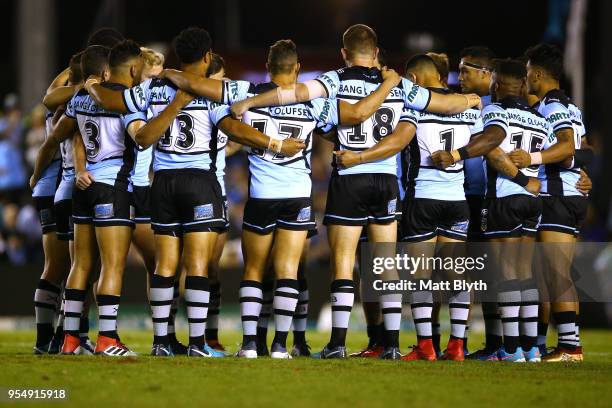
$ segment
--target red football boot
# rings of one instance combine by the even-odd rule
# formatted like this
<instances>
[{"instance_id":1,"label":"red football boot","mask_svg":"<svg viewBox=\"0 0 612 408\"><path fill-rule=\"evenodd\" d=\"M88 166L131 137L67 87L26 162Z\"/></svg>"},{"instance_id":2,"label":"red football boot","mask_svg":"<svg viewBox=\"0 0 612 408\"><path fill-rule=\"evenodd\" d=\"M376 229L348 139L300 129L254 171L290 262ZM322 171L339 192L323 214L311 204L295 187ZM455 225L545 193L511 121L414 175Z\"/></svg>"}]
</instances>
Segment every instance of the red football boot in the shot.
<instances>
[{"instance_id":1,"label":"red football boot","mask_svg":"<svg viewBox=\"0 0 612 408\"><path fill-rule=\"evenodd\" d=\"M435 351L433 345L432 339L419 339L417 345L413 347L411 352L401 357L401 360L408 361L424 360L427 361L435 361L437 360Z\"/></svg>"},{"instance_id":2,"label":"red football boot","mask_svg":"<svg viewBox=\"0 0 612 408\"><path fill-rule=\"evenodd\" d=\"M454 338L450 338L448 343L447 348L444 353L440 359L442 360L457 361L464 361L465 359L463 339Z\"/></svg>"},{"instance_id":3,"label":"red football boot","mask_svg":"<svg viewBox=\"0 0 612 408\"><path fill-rule=\"evenodd\" d=\"M380 356L384 351L384 347L379 345L375 345L371 347L368 347L358 352L350 354L350 357L371 358L379 358Z\"/></svg>"},{"instance_id":4,"label":"red football boot","mask_svg":"<svg viewBox=\"0 0 612 408\"><path fill-rule=\"evenodd\" d=\"M61 354L66 355L77 355L84 354L81 345L79 337L75 336L65 333L64 340L61 351Z\"/></svg>"}]
</instances>

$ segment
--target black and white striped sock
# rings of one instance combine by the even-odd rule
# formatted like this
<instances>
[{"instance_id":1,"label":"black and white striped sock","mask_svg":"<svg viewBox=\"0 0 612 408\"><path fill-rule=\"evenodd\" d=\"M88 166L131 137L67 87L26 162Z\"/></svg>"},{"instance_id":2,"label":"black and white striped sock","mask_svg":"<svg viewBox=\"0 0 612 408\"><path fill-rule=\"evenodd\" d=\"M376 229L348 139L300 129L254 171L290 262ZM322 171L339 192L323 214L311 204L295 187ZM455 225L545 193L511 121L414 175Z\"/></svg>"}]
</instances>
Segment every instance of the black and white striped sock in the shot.
<instances>
[{"instance_id":1,"label":"black and white striped sock","mask_svg":"<svg viewBox=\"0 0 612 408\"><path fill-rule=\"evenodd\" d=\"M451 295L449 299L449 310L451 326L451 338L460 339L464 339L466 330L468 315L469 315L470 295L468 291L461 291Z\"/></svg>"},{"instance_id":2,"label":"black and white striped sock","mask_svg":"<svg viewBox=\"0 0 612 408\"><path fill-rule=\"evenodd\" d=\"M259 318L257 325L257 334L258 342L263 344L267 344L267 334L270 317L272 316L274 292L274 280L265 279L262 284L262 293L263 299L260 313Z\"/></svg>"},{"instance_id":3,"label":"black and white striped sock","mask_svg":"<svg viewBox=\"0 0 612 408\"><path fill-rule=\"evenodd\" d=\"M278 344L283 347L286 347L286 341L296 308L299 294L298 285L298 281L295 279L278 279L275 293L273 301L275 328L275 335L273 341L274 344Z\"/></svg>"},{"instance_id":4,"label":"black and white striped sock","mask_svg":"<svg viewBox=\"0 0 612 408\"><path fill-rule=\"evenodd\" d=\"M64 332L69 334L75 337L79 337L80 325L80 320L82 315L85 297L86 297L86 292L85 290L65 288L64 325Z\"/></svg>"},{"instance_id":5,"label":"black and white striped sock","mask_svg":"<svg viewBox=\"0 0 612 408\"><path fill-rule=\"evenodd\" d=\"M173 282L172 301L170 309L170 312L167 325L167 332L170 337L175 337L175 331L176 331L175 327L176 317L178 311L180 300L180 279L178 278L174 281L175 278L172 278Z\"/></svg>"},{"instance_id":6,"label":"black and white striped sock","mask_svg":"<svg viewBox=\"0 0 612 408\"><path fill-rule=\"evenodd\" d=\"M558 347L562 347L574 351L577 345L576 330L576 313L573 311L566 311L564 312L557 312L553 314L557 327L558 335Z\"/></svg>"},{"instance_id":7,"label":"black and white striped sock","mask_svg":"<svg viewBox=\"0 0 612 408\"><path fill-rule=\"evenodd\" d=\"M575 323L576 331L575 329L576 337L576 345L577 347L581 347L580 332L580 316L577 312L576 314L576 319Z\"/></svg>"},{"instance_id":8,"label":"black and white striped sock","mask_svg":"<svg viewBox=\"0 0 612 408\"><path fill-rule=\"evenodd\" d=\"M118 339L117 326L117 319L120 300L120 296L112 295L98 294L96 297L98 307L99 319L99 335L108 337Z\"/></svg>"},{"instance_id":9,"label":"black and white striped sock","mask_svg":"<svg viewBox=\"0 0 612 408\"><path fill-rule=\"evenodd\" d=\"M305 332L307 325L309 298L309 293L306 279L298 279L298 284L299 290L298 301L293 319L293 326L294 344L305 343Z\"/></svg>"},{"instance_id":10,"label":"black and white striped sock","mask_svg":"<svg viewBox=\"0 0 612 408\"><path fill-rule=\"evenodd\" d=\"M411 298L411 309L414 323L417 334L417 339L432 339L432 327L433 295L431 291L413 291Z\"/></svg>"},{"instance_id":11,"label":"black and white striped sock","mask_svg":"<svg viewBox=\"0 0 612 408\"><path fill-rule=\"evenodd\" d=\"M384 335L385 347L399 347L399 333L401 324L402 302L402 297L401 293L385 293L380 296L380 304L383 320L385 333Z\"/></svg>"},{"instance_id":12,"label":"black and white striped sock","mask_svg":"<svg viewBox=\"0 0 612 408\"><path fill-rule=\"evenodd\" d=\"M249 280L243 280L240 285L239 296L243 334L243 346L252 341L257 341L257 327L262 305L262 285L260 282Z\"/></svg>"},{"instance_id":13,"label":"black and white striped sock","mask_svg":"<svg viewBox=\"0 0 612 408\"><path fill-rule=\"evenodd\" d=\"M345 346L347 329L349 324L350 316L354 302L354 284L353 280L338 279L331 282L331 298L332 320L332 329L331 338L329 344L330 347Z\"/></svg>"},{"instance_id":14,"label":"black and white striped sock","mask_svg":"<svg viewBox=\"0 0 612 408\"><path fill-rule=\"evenodd\" d=\"M151 276L150 295L150 302L154 333L153 344L162 344L167 346L169 342L168 336L169 322L173 300L174 284L174 277L165 277L158 275Z\"/></svg>"},{"instance_id":15,"label":"black and white striped sock","mask_svg":"<svg viewBox=\"0 0 612 408\"><path fill-rule=\"evenodd\" d=\"M220 309L221 297L221 283L217 281L210 285L210 304L208 314L208 318L205 336L207 341L212 340L218 340L218 326Z\"/></svg>"},{"instance_id":16,"label":"black and white striped sock","mask_svg":"<svg viewBox=\"0 0 612 408\"><path fill-rule=\"evenodd\" d=\"M60 293L62 289L49 281L44 279L40 279L34 294L34 299L37 333L36 345L40 346L44 346L50 341L53 336L54 332L53 324L55 319L56 312L61 301Z\"/></svg>"},{"instance_id":17,"label":"black and white striped sock","mask_svg":"<svg viewBox=\"0 0 612 408\"><path fill-rule=\"evenodd\" d=\"M490 350L497 350L502 346L503 340L503 329L497 303L495 302L483 302L482 304L483 316L485 324L485 338L486 348Z\"/></svg>"},{"instance_id":18,"label":"black and white striped sock","mask_svg":"<svg viewBox=\"0 0 612 408\"><path fill-rule=\"evenodd\" d=\"M201 276L187 276L185 282L185 301L189 330L189 344L194 346L203 347L205 342L205 331L207 319L210 296L209 287L209 278Z\"/></svg>"},{"instance_id":19,"label":"black and white striped sock","mask_svg":"<svg viewBox=\"0 0 612 408\"><path fill-rule=\"evenodd\" d=\"M521 345L524 351L527 351L536 346L538 337L538 322L539 296L538 289L534 288L534 284L530 279L530 281L522 283L521 296L521 305L519 318L520 324Z\"/></svg>"},{"instance_id":20,"label":"black and white striped sock","mask_svg":"<svg viewBox=\"0 0 612 408\"><path fill-rule=\"evenodd\" d=\"M521 295L520 286L518 280L510 280L500 284L500 289L497 296L499 309L501 317L503 332L503 343L505 351L511 354L515 352L520 345L519 330L519 317L521 301Z\"/></svg>"}]
</instances>

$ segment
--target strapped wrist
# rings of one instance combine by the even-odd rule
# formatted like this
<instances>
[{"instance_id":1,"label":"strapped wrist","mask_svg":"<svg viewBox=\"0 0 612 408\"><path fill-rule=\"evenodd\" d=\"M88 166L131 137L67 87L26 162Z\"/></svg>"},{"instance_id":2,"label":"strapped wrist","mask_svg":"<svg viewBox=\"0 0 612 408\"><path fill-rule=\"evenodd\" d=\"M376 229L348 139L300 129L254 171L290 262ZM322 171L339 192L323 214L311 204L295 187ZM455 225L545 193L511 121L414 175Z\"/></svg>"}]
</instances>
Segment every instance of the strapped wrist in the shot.
<instances>
[{"instance_id":1,"label":"strapped wrist","mask_svg":"<svg viewBox=\"0 0 612 408\"><path fill-rule=\"evenodd\" d=\"M517 173L511 180L517 184L523 187L527 186L527 185L529 182L529 177L528 177L525 175L519 170Z\"/></svg>"}]
</instances>

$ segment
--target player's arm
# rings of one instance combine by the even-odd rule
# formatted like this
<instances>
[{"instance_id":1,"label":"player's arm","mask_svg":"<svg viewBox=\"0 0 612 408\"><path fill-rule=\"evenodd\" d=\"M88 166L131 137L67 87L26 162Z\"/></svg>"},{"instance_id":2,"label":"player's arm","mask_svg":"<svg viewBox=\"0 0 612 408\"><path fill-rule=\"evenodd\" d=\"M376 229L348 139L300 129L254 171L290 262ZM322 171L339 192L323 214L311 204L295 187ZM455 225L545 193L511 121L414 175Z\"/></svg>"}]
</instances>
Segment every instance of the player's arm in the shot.
<instances>
[{"instance_id":1,"label":"player's arm","mask_svg":"<svg viewBox=\"0 0 612 408\"><path fill-rule=\"evenodd\" d=\"M75 184L77 188L84 190L88 188L95 180L93 176L86 168L86 151L82 136L79 130L74 133L72 141L73 153L73 159L75 170Z\"/></svg>"},{"instance_id":2,"label":"player's arm","mask_svg":"<svg viewBox=\"0 0 612 408\"><path fill-rule=\"evenodd\" d=\"M51 111L53 111L62 105L68 102L79 88L79 86L65 85L56 88L47 93L43 99L42 103L45 107Z\"/></svg>"},{"instance_id":3,"label":"player's arm","mask_svg":"<svg viewBox=\"0 0 612 408\"><path fill-rule=\"evenodd\" d=\"M65 140L71 137L76 128L76 120L65 115L64 114L40 148L35 162L33 174L30 179L30 187L33 188L40 178L43 172L49 165L52 161L61 143Z\"/></svg>"},{"instance_id":4,"label":"player's arm","mask_svg":"<svg viewBox=\"0 0 612 408\"><path fill-rule=\"evenodd\" d=\"M531 193L537 195L539 194L541 185L540 181L536 178L525 176L514 164L501 148L496 147L486 155L488 164L492 166L496 170L524 188Z\"/></svg>"},{"instance_id":5,"label":"player's arm","mask_svg":"<svg viewBox=\"0 0 612 408\"><path fill-rule=\"evenodd\" d=\"M146 148L156 143L163 135L170 126L183 107L190 103L193 100L194 96L183 91L179 90L172 101L161 113L151 120L145 125L141 120L131 124L134 139L141 147ZM128 124L128 131L130 131L130 127Z\"/></svg>"},{"instance_id":6,"label":"player's arm","mask_svg":"<svg viewBox=\"0 0 612 408\"><path fill-rule=\"evenodd\" d=\"M333 126L335 127L330 127L329 130L324 129L320 128L315 128L314 132L317 136L326 141L331 142L333 143L335 138L337 134L337 127Z\"/></svg>"},{"instance_id":7,"label":"player's arm","mask_svg":"<svg viewBox=\"0 0 612 408\"><path fill-rule=\"evenodd\" d=\"M102 86L99 78L91 77L83 85L96 104L100 106L106 110L123 113L129 112L123 97L123 91L110 89Z\"/></svg>"},{"instance_id":8,"label":"player's arm","mask_svg":"<svg viewBox=\"0 0 612 408\"><path fill-rule=\"evenodd\" d=\"M201 96L213 101L223 103L223 81L215 79L203 77L187 72L171 69L164 69L160 75L160 78L165 78L172 82L179 88L191 94Z\"/></svg>"},{"instance_id":9,"label":"player's arm","mask_svg":"<svg viewBox=\"0 0 612 408\"><path fill-rule=\"evenodd\" d=\"M585 196L589 194L592 189L593 185L592 186L592 181L588 175L585 170L581 169L580 172L580 177L576 185L577 190Z\"/></svg>"},{"instance_id":10,"label":"player's arm","mask_svg":"<svg viewBox=\"0 0 612 408\"><path fill-rule=\"evenodd\" d=\"M400 122L396 127L392 134L386 137L374 146L362 152L358 152L347 150L335 151L336 161L341 168L347 168L361 164L381 160L396 155L410 143L416 132L416 126L410 122Z\"/></svg>"},{"instance_id":11,"label":"player's arm","mask_svg":"<svg viewBox=\"0 0 612 408\"><path fill-rule=\"evenodd\" d=\"M491 125L486 127L482 133L473 137L467 145L451 152L443 150L437 151L431 155L432 160L437 167L444 169L452 165L458 161L486 155L501 144L507 134L503 127L495 125Z\"/></svg>"},{"instance_id":12,"label":"player's arm","mask_svg":"<svg viewBox=\"0 0 612 408\"><path fill-rule=\"evenodd\" d=\"M475 94L441 94L432 92L430 100L425 109L430 112L448 115L456 114L464 111L470 108L477 107L481 104L480 97Z\"/></svg>"},{"instance_id":13,"label":"player's arm","mask_svg":"<svg viewBox=\"0 0 612 408\"><path fill-rule=\"evenodd\" d=\"M228 115L218 122L217 127L226 134L232 140L240 144L253 147L270 150L290 157L307 147L302 140L291 138L280 140L269 137L254 128L235 119Z\"/></svg>"},{"instance_id":14,"label":"player's arm","mask_svg":"<svg viewBox=\"0 0 612 408\"><path fill-rule=\"evenodd\" d=\"M48 94L57 88L65 86L69 82L70 74L70 67L67 67L61 72L56 76L49 86L46 92L46 94Z\"/></svg>"},{"instance_id":15,"label":"player's arm","mask_svg":"<svg viewBox=\"0 0 612 408\"><path fill-rule=\"evenodd\" d=\"M532 165L557 163L561 163L567 159L571 159L575 152L574 137L574 130L570 128L565 128L555 132L557 143L551 146L547 149L540 152L529 153L521 149L517 149L509 153L511 159L517 167L522 168Z\"/></svg>"},{"instance_id":16,"label":"player's arm","mask_svg":"<svg viewBox=\"0 0 612 408\"><path fill-rule=\"evenodd\" d=\"M227 144L225 148L226 152L226 157L229 157L235 154L239 151L241 150L242 146L240 144L230 140Z\"/></svg>"}]
</instances>

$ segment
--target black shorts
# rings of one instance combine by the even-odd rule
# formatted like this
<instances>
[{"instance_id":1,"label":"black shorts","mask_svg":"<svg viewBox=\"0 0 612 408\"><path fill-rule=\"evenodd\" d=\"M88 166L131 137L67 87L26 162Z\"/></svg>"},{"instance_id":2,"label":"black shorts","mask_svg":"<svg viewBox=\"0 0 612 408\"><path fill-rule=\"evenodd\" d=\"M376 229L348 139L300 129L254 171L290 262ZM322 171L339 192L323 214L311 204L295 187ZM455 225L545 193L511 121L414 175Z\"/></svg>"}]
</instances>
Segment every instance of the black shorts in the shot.
<instances>
[{"instance_id":1,"label":"black shorts","mask_svg":"<svg viewBox=\"0 0 612 408\"><path fill-rule=\"evenodd\" d=\"M57 227L56 211L54 204L54 196L41 196L37 197L33 197L34 203L39 216L39 219L43 234L44 234L56 231Z\"/></svg>"},{"instance_id":2,"label":"black shorts","mask_svg":"<svg viewBox=\"0 0 612 408\"><path fill-rule=\"evenodd\" d=\"M151 200L154 204L151 209L151 224L155 234L180 236L184 233L197 232L210 232L225 226L224 209L221 188L214 173L210 171L194 169L178 169L157 171L151 189Z\"/></svg>"},{"instance_id":3,"label":"black shorts","mask_svg":"<svg viewBox=\"0 0 612 408\"><path fill-rule=\"evenodd\" d=\"M405 202L403 210L402 225L402 236L401 240L405 242L418 242L425 241L437 236L442 236L453 239L462 240L466 240L467 236L469 221L469 208L466 201L448 201L420 198L407 198Z\"/></svg>"},{"instance_id":4,"label":"black shorts","mask_svg":"<svg viewBox=\"0 0 612 408\"><path fill-rule=\"evenodd\" d=\"M373 173L369 174L332 175L329 184L325 214L323 222L326 225L331 224L353 226L363 226L369 223L388 224L396 220L396 213L399 206L399 190L396 176L390 174Z\"/></svg>"},{"instance_id":5,"label":"black shorts","mask_svg":"<svg viewBox=\"0 0 612 408\"><path fill-rule=\"evenodd\" d=\"M586 217L588 202L587 198L582 196L569 196L565 197L549 196L544 196L541 198L542 204L542 218L538 230L543 231L553 231L576 235L577 236Z\"/></svg>"},{"instance_id":6,"label":"black shorts","mask_svg":"<svg viewBox=\"0 0 612 408\"><path fill-rule=\"evenodd\" d=\"M488 239L493 238L503 238L527 236L535 236L540 220L542 212L542 203L540 198L527 195L518 194L500 198L485 199L482 211L480 224L484 237Z\"/></svg>"},{"instance_id":7,"label":"black shorts","mask_svg":"<svg viewBox=\"0 0 612 408\"><path fill-rule=\"evenodd\" d=\"M66 200L62 200L55 203L56 223L56 233L59 240L69 241L74 240L74 227L72 213L72 202L71 198Z\"/></svg>"},{"instance_id":8,"label":"black shorts","mask_svg":"<svg viewBox=\"0 0 612 408\"><path fill-rule=\"evenodd\" d=\"M312 208L312 198L306 198L274 199L265 199L249 198L245 206L243 222L243 229L262 234L267 234L278 228L299 231L308 231L316 228L316 225Z\"/></svg>"},{"instance_id":9,"label":"black shorts","mask_svg":"<svg viewBox=\"0 0 612 408\"><path fill-rule=\"evenodd\" d=\"M137 223L151 223L150 197L150 193L151 189L149 186L138 187L140 186L133 186L132 198L134 207L134 221Z\"/></svg>"},{"instance_id":10,"label":"black shorts","mask_svg":"<svg viewBox=\"0 0 612 408\"><path fill-rule=\"evenodd\" d=\"M95 182L85 190L75 188L73 192L73 206L72 210L73 220L74 224L92 224L96 227L117 226L125 226L134 227L134 209L132 203L132 196L130 192L125 189L98 182Z\"/></svg>"},{"instance_id":11,"label":"black shorts","mask_svg":"<svg viewBox=\"0 0 612 408\"><path fill-rule=\"evenodd\" d=\"M228 213L229 208L227 198L226 196L222 196L223 208L223 213L224 225L220 227L215 228L214 231L220 234L228 232L230 228L229 215L229 211Z\"/></svg>"},{"instance_id":12,"label":"black shorts","mask_svg":"<svg viewBox=\"0 0 612 408\"><path fill-rule=\"evenodd\" d=\"M477 241L482 239L481 222L481 211L483 206L484 200L484 196L474 195L466 195L466 199L469 209L468 240L473 240Z\"/></svg>"}]
</instances>

